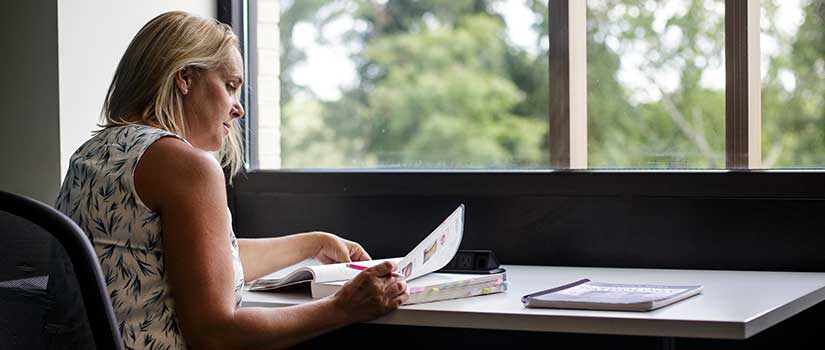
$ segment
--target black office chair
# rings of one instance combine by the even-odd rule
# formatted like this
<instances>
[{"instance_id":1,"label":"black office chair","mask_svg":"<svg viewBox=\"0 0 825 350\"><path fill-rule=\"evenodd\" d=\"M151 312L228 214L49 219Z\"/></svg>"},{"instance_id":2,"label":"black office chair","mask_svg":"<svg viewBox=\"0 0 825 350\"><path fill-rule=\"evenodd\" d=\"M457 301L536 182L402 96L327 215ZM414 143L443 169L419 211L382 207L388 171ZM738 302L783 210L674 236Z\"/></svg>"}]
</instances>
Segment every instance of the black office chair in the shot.
<instances>
[{"instance_id":1,"label":"black office chair","mask_svg":"<svg viewBox=\"0 0 825 350\"><path fill-rule=\"evenodd\" d=\"M47 205L15 194L0 191L0 349L123 349L123 344L99 263L91 243L80 228L68 217Z\"/></svg>"}]
</instances>

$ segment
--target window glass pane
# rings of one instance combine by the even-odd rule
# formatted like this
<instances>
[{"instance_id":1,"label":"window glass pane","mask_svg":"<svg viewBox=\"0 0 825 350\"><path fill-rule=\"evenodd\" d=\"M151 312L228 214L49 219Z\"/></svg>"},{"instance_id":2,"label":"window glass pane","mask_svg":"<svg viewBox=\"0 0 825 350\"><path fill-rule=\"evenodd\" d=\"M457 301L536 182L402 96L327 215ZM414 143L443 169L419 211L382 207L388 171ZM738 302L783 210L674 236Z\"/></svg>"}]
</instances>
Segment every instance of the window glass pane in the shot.
<instances>
[{"instance_id":1,"label":"window glass pane","mask_svg":"<svg viewBox=\"0 0 825 350\"><path fill-rule=\"evenodd\" d=\"M542 0L490 0L350 1L280 0L279 9L280 50L278 58L279 95L269 107L262 101L259 116L278 119L259 122L259 147L271 147L274 161L260 160L262 168L546 168L549 163L548 137L547 4ZM259 65L268 64L265 55L259 53ZM265 101L265 88L258 87L259 98Z\"/></svg>"},{"instance_id":2,"label":"window glass pane","mask_svg":"<svg viewBox=\"0 0 825 350\"><path fill-rule=\"evenodd\" d=\"M762 0L760 24L761 28L760 42L762 83L762 116L763 132L762 163L765 168L804 168L825 166L825 29L825 0Z\"/></svg>"},{"instance_id":3,"label":"window glass pane","mask_svg":"<svg viewBox=\"0 0 825 350\"><path fill-rule=\"evenodd\" d=\"M725 126L724 0L587 0L588 158L590 168L725 168Z\"/></svg>"}]
</instances>

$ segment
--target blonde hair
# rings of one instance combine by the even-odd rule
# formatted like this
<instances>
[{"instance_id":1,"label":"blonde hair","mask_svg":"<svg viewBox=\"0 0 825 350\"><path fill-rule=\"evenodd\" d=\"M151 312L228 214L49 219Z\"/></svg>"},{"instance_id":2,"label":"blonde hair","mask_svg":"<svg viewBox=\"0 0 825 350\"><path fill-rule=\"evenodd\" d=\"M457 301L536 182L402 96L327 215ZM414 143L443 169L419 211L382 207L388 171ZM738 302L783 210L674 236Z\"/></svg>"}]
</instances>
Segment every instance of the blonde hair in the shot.
<instances>
[{"instance_id":1,"label":"blonde hair","mask_svg":"<svg viewBox=\"0 0 825 350\"><path fill-rule=\"evenodd\" d=\"M228 63L234 50L238 50L238 40L230 27L213 19L207 19L180 11L173 11L159 15L144 25L130 43L118 65L108 90L102 110L103 128L148 122L157 124L161 128L185 137L187 128L183 116L182 96L174 82L176 74L181 70L188 67L210 70ZM222 167L229 168L230 180L243 166L243 151L239 123L235 118L231 132L226 136L221 148L216 155Z\"/></svg>"}]
</instances>

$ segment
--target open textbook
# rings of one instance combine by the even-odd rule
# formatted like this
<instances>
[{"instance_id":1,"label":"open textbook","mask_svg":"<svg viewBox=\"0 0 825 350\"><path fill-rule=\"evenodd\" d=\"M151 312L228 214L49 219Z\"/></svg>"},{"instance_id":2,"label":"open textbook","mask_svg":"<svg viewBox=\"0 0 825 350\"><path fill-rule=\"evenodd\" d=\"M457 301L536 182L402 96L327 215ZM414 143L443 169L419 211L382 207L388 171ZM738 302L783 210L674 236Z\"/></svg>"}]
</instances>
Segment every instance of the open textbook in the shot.
<instances>
[{"instance_id":1,"label":"open textbook","mask_svg":"<svg viewBox=\"0 0 825 350\"><path fill-rule=\"evenodd\" d=\"M650 311L685 299L701 293L704 288L700 285L685 285L681 286L667 285L632 284L622 284L595 282L585 278L572 283L527 295L521 299L525 307L603 310L634 311Z\"/></svg>"},{"instance_id":2,"label":"open textbook","mask_svg":"<svg viewBox=\"0 0 825 350\"><path fill-rule=\"evenodd\" d=\"M407 304L493 293L506 290L507 286L505 273L484 276L474 275L430 273L448 265L458 250L463 236L464 206L463 203L403 258L396 258L357 262L358 265L369 267L387 260L393 261L399 267L396 272L400 273L407 282L411 297ZM312 298L320 298L333 294L349 280L355 277L361 271L347 267L345 263L302 266L283 276L267 276L253 282L249 289L253 291L272 290L300 283L311 282Z\"/></svg>"}]
</instances>

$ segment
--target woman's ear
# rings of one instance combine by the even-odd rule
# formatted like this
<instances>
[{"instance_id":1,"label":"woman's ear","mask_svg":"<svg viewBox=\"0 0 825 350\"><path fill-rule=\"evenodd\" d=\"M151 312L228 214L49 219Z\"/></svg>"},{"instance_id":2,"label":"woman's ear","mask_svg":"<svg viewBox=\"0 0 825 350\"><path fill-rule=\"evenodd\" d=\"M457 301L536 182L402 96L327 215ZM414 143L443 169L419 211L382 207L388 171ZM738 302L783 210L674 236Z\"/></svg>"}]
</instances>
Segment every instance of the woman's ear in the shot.
<instances>
[{"instance_id":1,"label":"woman's ear","mask_svg":"<svg viewBox=\"0 0 825 350\"><path fill-rule=\"evenodd\" d=\"M193 67L185 67L179 70L178 70L175 76L175 84L179 91L183 95L187 95L191 86L195 73Z\"/></svg>"}]
</instances>

